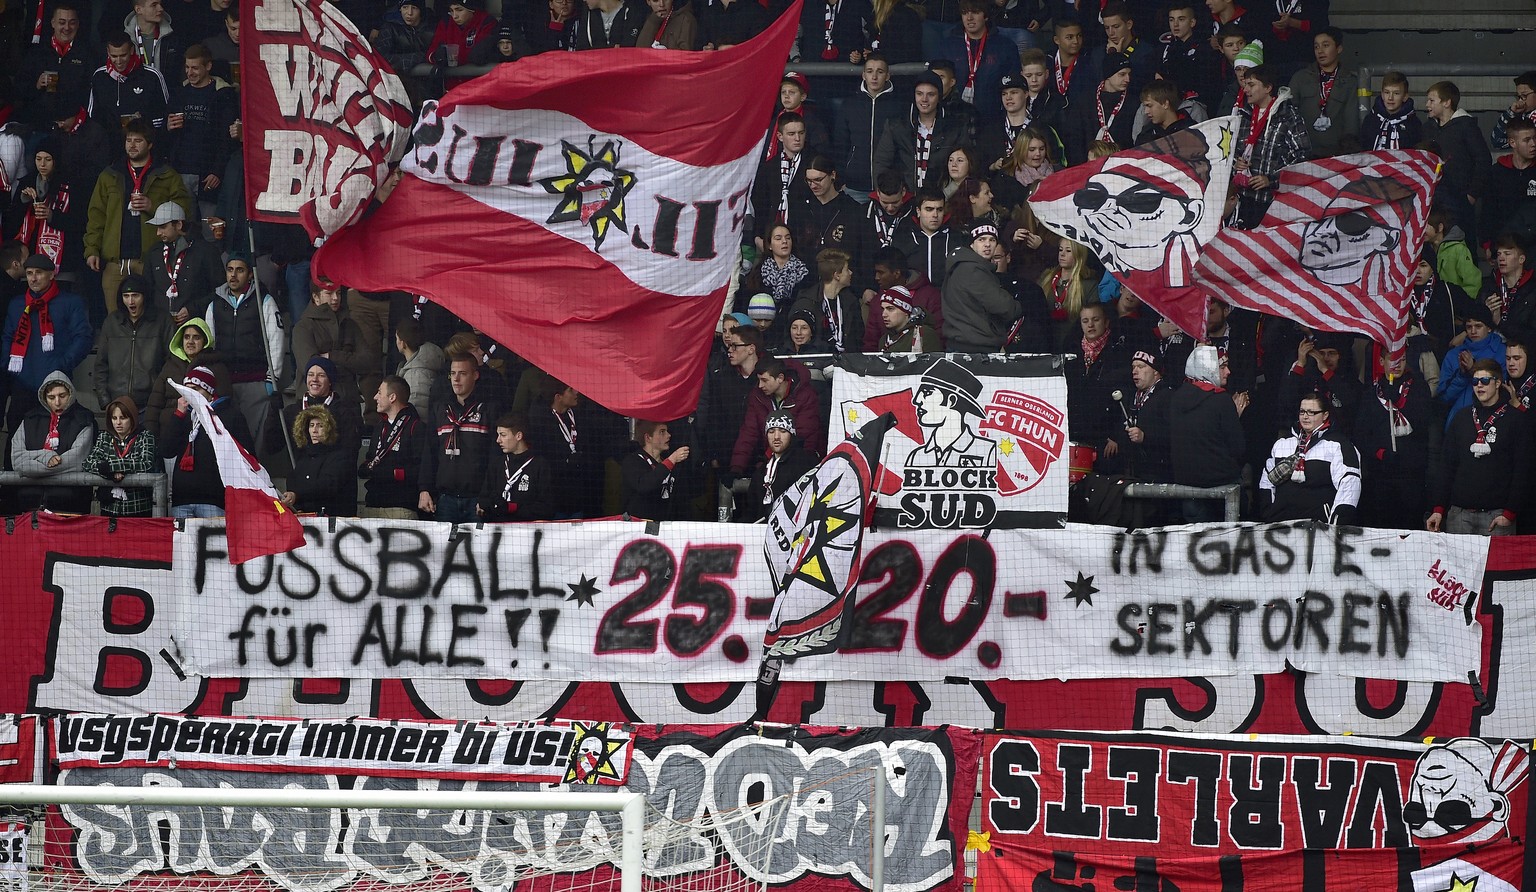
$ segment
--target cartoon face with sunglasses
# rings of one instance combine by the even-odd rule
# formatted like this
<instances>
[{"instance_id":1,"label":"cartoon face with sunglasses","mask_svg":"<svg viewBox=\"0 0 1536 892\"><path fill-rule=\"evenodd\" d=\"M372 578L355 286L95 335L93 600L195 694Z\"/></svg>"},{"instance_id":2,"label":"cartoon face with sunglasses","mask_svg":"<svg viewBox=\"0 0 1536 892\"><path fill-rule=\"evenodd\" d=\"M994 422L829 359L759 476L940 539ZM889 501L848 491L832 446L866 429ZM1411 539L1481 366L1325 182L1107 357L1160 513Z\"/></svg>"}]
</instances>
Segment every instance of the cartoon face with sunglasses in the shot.
<instances>
[{"instance_id":1,"label":"cartoon face with sunglasses","mask_svg":"<svg viewBox=\"0 0 1536 892\"><path fill-rule=\"evenodd\" d=\"M1483 740L1463 738L1429 748L1416 762L1402 816L1416 839L1434 839L1441 843L1462 843L1484 841L1503 833L1510 813L1510 803L1506 791L1523 780L1528 767L1525 753L1517 748L1502 747L1498 754Z\"/></svg>"},{"instance_id":2,"label":"cartoon face with sunglasses","mask_svg":"<svg viewBox=\"0 0 1536 892\"><path fill-rule=\"evenodd\" d=\"M1348 184L1330 201L1321 218L1307 225L1302 236L1298 257L1299 264L1322 282L1333 285L1363 285L1370 290L1378 287L1385 276L1388 257L1402 240L1402 207L1397 203L1410 197L1401 183L1378 177L1369 177Z\"/></svg>"},{"instance_id":3,"label":"cartoon face with sunglasses","mask_svg":"<svg viewBox=\"0 0 1536 892\"><path fill-rule=\"evenodd\" d=\"M1205 205L1198 180L1176 171L1167 162L1142 160L1139 169L1126 166L1114 170L1108 164L1073 194L1073 203L1090 238L1085 239L1112 270L1122 273L1163 270L1172 286L1188 280L1197 246L1192 233L1201 222ZM1160 178L1148 164L1167 169Z\"/></svg>"}]
</instances>

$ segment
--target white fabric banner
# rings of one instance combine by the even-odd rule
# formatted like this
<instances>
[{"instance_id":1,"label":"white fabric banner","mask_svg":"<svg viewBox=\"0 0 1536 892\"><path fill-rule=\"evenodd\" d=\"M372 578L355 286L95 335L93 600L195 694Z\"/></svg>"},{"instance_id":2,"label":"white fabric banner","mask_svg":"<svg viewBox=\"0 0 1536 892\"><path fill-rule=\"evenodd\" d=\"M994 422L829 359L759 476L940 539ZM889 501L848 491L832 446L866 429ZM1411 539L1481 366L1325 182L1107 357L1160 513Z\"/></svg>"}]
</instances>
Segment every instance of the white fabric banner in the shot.
<instances>
[{"instance_id":1,"label":"white fabric banner","mask_svg":"<svg viewBox=\"0 0 1536 892\"><path fill-rule=\"evenodd\" d=\"M593 127L573 116L551 109L520 110L514 118L496 107L460 104L444 114L430 101L423 109L412 153L404 158L402 170L426 182L454 189L493 209L525 219L596 252L641 287L670 295L697 296L717 291L734 257L729 247L749 209L749 190L759 146L714 166L698 166L648 151L635 141L610 133L593 133ZM720 196L722 200L679 202L678 196ZM507 138L509 119L517 122L519 138Z\"/></svg>"},{"instance_id":2,"label":"white fabric banner","mask_svg":"<svg viewBox=\"0 0 1536 892\"><path fill-rule=\"evenodd\" d=\"M842 652L786 664L786 680L1163 678L1300 672L1406 681L1464 682L1480 665L1482 629L1474 620L1489 542L1483 537L1325 527L1296 523L1125 532L1083 525L1054 530L870 532L861 569L852 641ZM368 521L310 522L306 548L232 567L219 521L193 521L175 535L176 605L172 608L181 668L195 676L257 678L495 678L568 681L747 682L755 676L773 590L757 525L667 524L648 536L644 524L617 522L448 528L435 523Z\"/></svg>"}]
</instances>

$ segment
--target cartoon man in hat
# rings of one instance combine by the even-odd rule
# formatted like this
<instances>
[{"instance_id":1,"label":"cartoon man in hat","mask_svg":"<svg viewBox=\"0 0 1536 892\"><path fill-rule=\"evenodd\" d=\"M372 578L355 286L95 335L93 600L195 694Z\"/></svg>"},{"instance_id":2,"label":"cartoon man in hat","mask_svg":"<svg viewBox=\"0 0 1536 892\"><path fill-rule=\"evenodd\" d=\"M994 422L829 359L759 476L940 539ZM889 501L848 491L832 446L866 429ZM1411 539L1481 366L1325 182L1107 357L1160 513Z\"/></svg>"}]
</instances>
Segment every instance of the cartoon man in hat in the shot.
<instances>
[{"instance_id":1,"label":"cartoon man in hat","mask_svg":"<svg viewBox=\"0 0 1536 892\"><path fill-rule=\"evenodd\" d=\"M1188 163L1173 155L1133 157L1113 156L1073 194L1073 203L1090 238L1086 240L1111 270L1122 274L1162 270L1166 286L1175 287L1188 285L1200 245L1195 233L1204 216L1203 182Z\"/></svg>"},{"instance_id":2,"label":"cartoon man in hat","mask_svg":"<svg viewBox=\"0 0 1536 892\"><path fill-rule=\"evenodd\" d=\"M1341 286L1358 285L1377 294L1386 288L1390 254L1402 242L1405 219L1412 204L1412 192L1405 184L1387 177L1368 176L1346 183L1329 202L1321 218L1307 225L1303 233L1298 256L1299 265L1325 284Z\"/></svg>"},{"instance_id":3,"label":"cartoon man in hat","mask_svg":"<svg viewBox=\"0 0 1536 892\"><path fill-rule=\"evenodd\" d=\"M973 374L947 359L939 359L924 372L912 399L919 424L924 430L924 444L910 453L906 461L906 467L996 467L996 443L974 435L971 426L984 415L980 402L983 385Z\"/></svg>"},{"instance_id":4,"label":"cartoon man in hat","mask_svg":"<svg viewBox=\"0 0 1536 892\"><path fill-rule=\"evenodd\" d=\"M1524 781L1529 771L1529 760L1518 744L1506 740L1497 752L1486 742L1475 738L1460 738L1430 748L1421 755L1415 765L1402 817L1416 840L1430 841L1436 845L1477 843L1493 839L1507 832L1506 825L1511 813L1510 793Z\"/></svg>"}]
</instances>

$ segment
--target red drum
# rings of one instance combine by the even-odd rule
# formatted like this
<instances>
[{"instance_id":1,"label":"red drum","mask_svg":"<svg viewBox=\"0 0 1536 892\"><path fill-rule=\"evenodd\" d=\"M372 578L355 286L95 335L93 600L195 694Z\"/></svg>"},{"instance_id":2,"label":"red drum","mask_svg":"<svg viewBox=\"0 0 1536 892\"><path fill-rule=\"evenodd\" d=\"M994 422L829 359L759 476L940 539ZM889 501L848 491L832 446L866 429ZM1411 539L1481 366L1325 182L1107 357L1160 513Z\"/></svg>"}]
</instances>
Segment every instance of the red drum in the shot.
<instances>
[{"instance_id":1,"label":"red drum","mask_svg":"<svg viewBox=\"0 0 1536 892\"><path fill-rule=\"evenodd\" d=\"M1087 444L1072 442L1069 448L1069 484L1075 484L1092 472L1098 456L1098 448Z\"/></svg>"}]
</instances>

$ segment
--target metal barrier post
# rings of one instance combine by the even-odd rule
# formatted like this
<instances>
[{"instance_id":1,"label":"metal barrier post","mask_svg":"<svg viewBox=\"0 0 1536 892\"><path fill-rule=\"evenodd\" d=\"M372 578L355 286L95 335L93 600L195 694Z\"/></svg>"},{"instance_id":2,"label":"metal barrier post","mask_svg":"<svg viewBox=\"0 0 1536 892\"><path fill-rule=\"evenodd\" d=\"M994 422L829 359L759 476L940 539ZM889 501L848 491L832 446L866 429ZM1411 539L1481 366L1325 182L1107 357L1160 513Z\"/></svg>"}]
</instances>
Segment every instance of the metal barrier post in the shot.
<instances>
[{"instance_id":1,"label":"metal barrier post","mask_svg":"<svg viewBox=\"0 0 1536 892\"><path fill-rule=\"evenodd\" d=\"M139 473L127 475L121 483L114 483L95 474L83 471L67 472L43 478L25 476L15 471L2 471L0 475L0 486L84 487L119 486L123 488L151 489L152 495L152 517L167 517L169 488L167 475L161 473Z\"/></svg>"}]
</instances>

